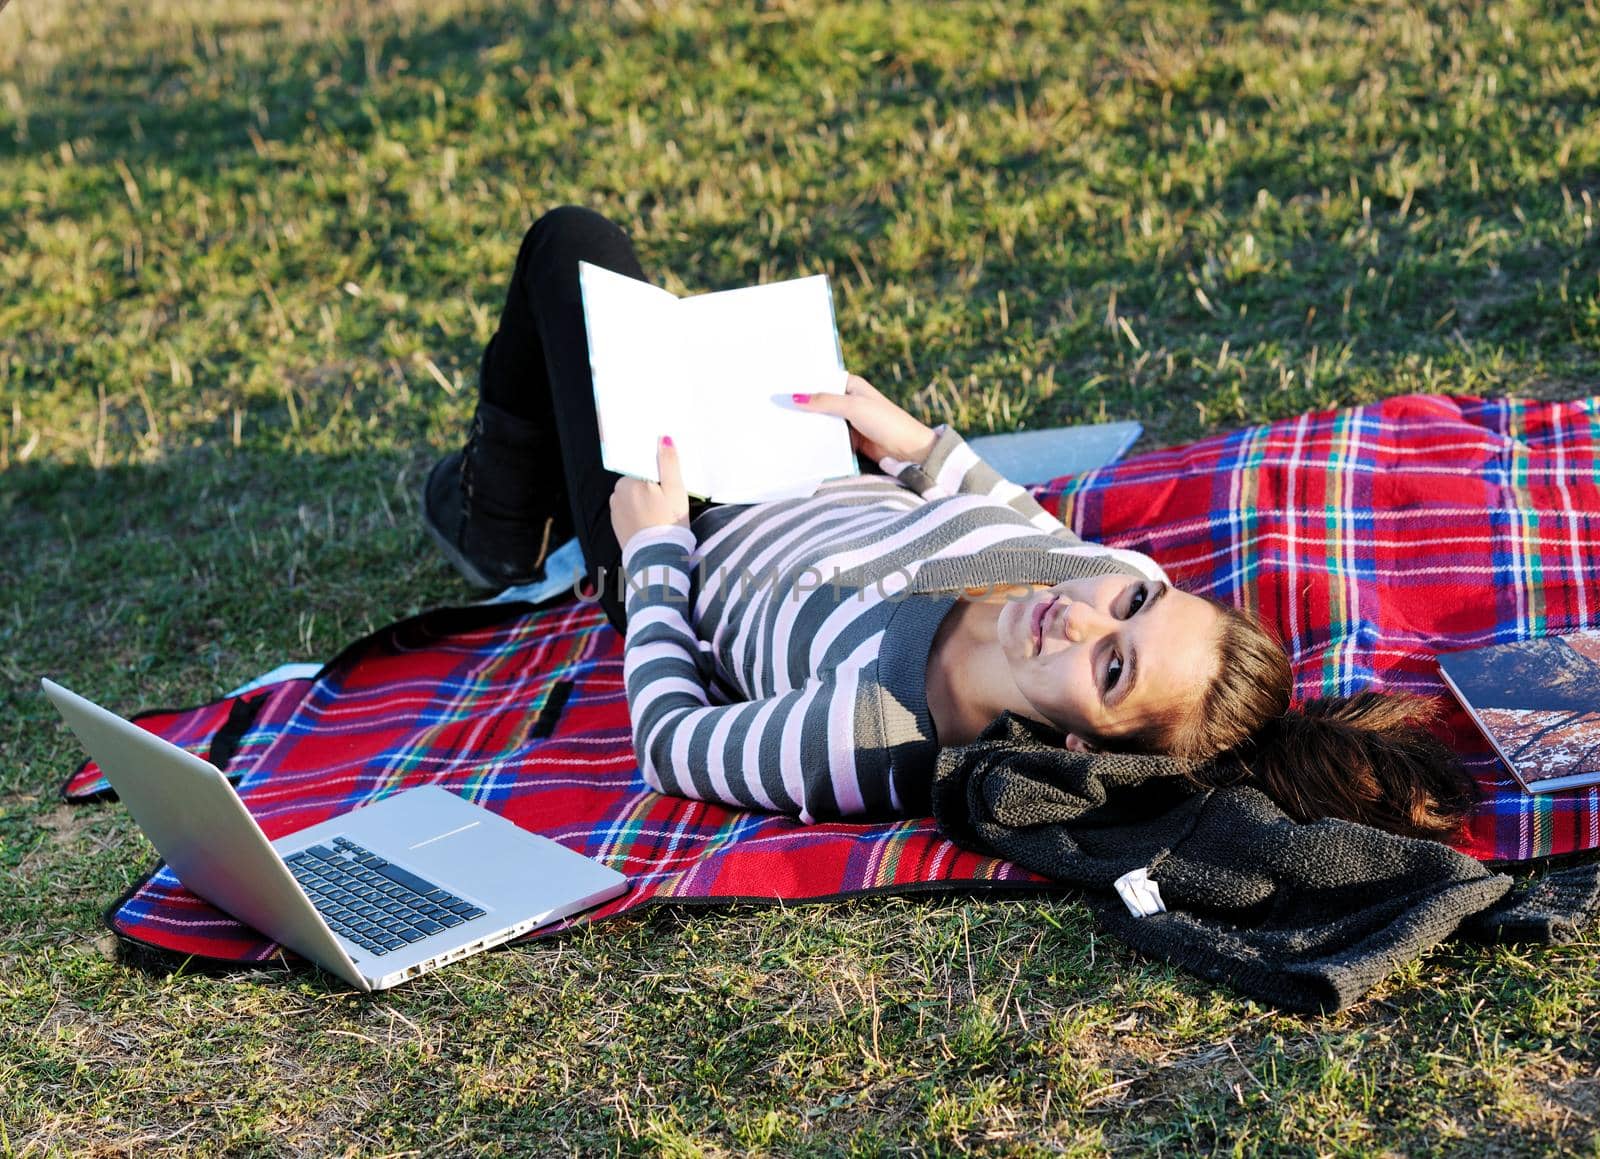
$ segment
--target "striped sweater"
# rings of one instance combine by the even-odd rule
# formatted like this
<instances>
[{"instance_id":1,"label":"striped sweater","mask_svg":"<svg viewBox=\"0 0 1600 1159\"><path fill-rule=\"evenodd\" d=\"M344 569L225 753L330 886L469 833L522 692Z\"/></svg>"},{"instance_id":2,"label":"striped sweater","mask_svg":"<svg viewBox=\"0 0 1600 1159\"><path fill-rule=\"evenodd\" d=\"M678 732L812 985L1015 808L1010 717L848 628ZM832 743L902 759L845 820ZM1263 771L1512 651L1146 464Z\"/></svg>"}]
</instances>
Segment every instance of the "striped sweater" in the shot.
<instances>
[{"instance_id":1,"label":"striped sweater","mask_svg":"<svg viewBox=\"0 0 1600 1159\"><path fill-rule=\"evenodd\" d=\"M937 743L925 696L926 665L937 627L963 590L992 585L1044 583L1115 572L1165 579L1148 556L1085 544L1016 485L1001 478L954 433L943 428L923 465L886 461L894 475L831 480L808 498L709 509L689 527L656 527L635 534L622 561L628 587L625 676L635 747L646 782L661 791L740 807L789 813L807 822L858 815L927 812Z\"/></svg>"}]
</instances>

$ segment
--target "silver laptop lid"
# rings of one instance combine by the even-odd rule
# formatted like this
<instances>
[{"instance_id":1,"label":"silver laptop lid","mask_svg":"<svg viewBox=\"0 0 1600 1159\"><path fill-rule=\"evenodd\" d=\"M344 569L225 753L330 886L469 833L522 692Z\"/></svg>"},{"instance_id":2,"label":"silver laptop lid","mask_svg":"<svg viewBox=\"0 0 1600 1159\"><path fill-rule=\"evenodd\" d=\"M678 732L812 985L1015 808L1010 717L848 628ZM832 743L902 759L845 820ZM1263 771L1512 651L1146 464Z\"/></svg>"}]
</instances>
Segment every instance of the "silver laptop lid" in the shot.
<instances>
[{"instance_id":1,"label":"silver laptop lid","mask_svg":"<svg viewBox=\"0 0 1600 1159\"><path fill-rule=\"evenodd\" d=\"M143 832L187 888L365 991L372 988L293 877L225 777L209 763L45 678L41 687L116 790Z\"/></svg>"}]
</instances>

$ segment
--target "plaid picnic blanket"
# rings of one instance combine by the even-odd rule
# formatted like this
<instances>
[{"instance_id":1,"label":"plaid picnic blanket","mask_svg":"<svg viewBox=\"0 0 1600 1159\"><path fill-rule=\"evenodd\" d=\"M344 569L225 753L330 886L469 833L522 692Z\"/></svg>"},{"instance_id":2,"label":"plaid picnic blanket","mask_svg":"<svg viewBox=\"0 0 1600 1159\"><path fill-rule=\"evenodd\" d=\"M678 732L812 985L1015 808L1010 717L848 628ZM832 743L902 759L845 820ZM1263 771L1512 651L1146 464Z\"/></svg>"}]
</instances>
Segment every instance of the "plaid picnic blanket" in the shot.
<instances>
[{"instance_id":1,"label":"plaid picnic blanket","mask_svg":"<svg viewBox=\"0 0 1600 1159\"><path fill-rule=\"evenodd\" d=\"M1150 553L1182 587L1256 610L1281 634L1294 660L1296 700L1373 689L1410 691L1442 698L1441 736L1462 754L1486 795L1459 847L1481 860L1524 860L1600 847L1600 788L1529 796L1511 777L1437 674L1436 654L1594 627L1600 623L1600 397L1561 403L1407 395L1366 406L1311 414L1129 459L1104 472L1057 481L1046 488L1064 522L1084 535Z\"/></svg>"},{"instance_id":2,"label":"plaid picnic blanket","mask_svg":"<svg viewBox=\"0 0 1600 1159\"><path fill-rule=\"evenodd\" d=\"M1445 696L1433 659L1436 652L1600 626L1600 585L1585 585L1600 569L1600 399L1561 403L1409 396L1357 408L1319 412L1145 455L1042 487L1039 497L1084 537L1150 552L1183 586L1256 609L1282 633L1294 657L1299 698L1379 687ZM575 603L541 611L514 606L438 610L389 626L351 645L312 680L292 680L185 712L147 714L141 723L223 766L270 838L282 835L416 784L438 783L629 874L631 891L576 920L591 921L655 901L812 900L875 892L1047 888L1048 883L1012 865L956 849L925 818L873 825L811 825L653 794L645 788L630 749L619 640L595 609ZM1500 767L1470 721L1452 702L1441 724L1487 792L1460 848L1485 860L1519 860L1600 847L1600 789L1529 797ZM230 960L264 960L280 950L185 891L163 870L137 884L106 913L119 934L166 949ZM89 764L63 790L79 800L105 790Z\"/></svg>"}]
</instances>

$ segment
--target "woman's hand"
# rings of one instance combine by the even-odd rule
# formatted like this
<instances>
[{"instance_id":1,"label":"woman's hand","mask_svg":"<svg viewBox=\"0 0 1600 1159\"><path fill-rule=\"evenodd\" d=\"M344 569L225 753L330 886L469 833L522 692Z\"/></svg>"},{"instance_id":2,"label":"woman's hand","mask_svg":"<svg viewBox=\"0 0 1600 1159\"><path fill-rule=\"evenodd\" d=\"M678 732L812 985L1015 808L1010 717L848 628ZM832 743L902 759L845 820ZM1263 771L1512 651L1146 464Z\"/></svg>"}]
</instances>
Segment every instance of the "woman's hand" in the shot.
<instances>
[{"instance_id":1,"label":"woman's hand","mask_svg":"<svg viewBox=\"0 0 1600 1159\"><path fill-rule=\"evenodd\" d=\"M845 419L851 428L852 444L857 451L875 460L891 458L920 465L925 461L936 440L935 432L884 396L859 375L848 375L844 394L795 394L792 399L798 408L812 412L835 415Z\"/></svg>"},{"instance_id":2,"label":"woman's hand","mask_svg":"<svg viewBox=\"0 0 1600 1159\"><path fill-rule=\"evenodd\" d=\"M670 439L664 436L658 445L658 467L659 483L626 477L619 480L614 489L610 502L612 526L619 544L624 550L635 535L648 528L664 526L689 526L689 499L683 484L677 452Z\"/></svg>"}]
</instances>

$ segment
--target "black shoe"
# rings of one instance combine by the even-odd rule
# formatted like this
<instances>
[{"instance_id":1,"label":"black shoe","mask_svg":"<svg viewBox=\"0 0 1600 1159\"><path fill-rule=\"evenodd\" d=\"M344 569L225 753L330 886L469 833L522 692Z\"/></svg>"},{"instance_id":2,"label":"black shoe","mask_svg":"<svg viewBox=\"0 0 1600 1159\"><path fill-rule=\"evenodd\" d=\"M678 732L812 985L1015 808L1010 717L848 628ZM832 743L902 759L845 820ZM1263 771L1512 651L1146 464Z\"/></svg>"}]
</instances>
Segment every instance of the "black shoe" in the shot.
<instances>
[{"instance_id":1,"label":"black shoe","mask_svg":"<svg viewBox=\"0 0 1600 1159\"><path fill-rule=\"evenodd\" d=\"M539 494L531 475L541 461L539 432L530 423L480 401L465 449L448 454L434 465L423 487L423 519L425 527L456 570L476 589L495 590L541 580L546 555L571 535L564 494Z\"/></svg>"}]
</instances>

